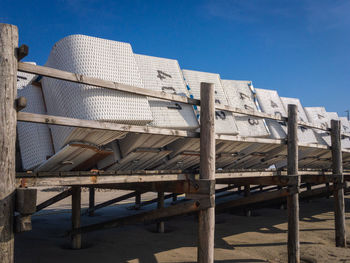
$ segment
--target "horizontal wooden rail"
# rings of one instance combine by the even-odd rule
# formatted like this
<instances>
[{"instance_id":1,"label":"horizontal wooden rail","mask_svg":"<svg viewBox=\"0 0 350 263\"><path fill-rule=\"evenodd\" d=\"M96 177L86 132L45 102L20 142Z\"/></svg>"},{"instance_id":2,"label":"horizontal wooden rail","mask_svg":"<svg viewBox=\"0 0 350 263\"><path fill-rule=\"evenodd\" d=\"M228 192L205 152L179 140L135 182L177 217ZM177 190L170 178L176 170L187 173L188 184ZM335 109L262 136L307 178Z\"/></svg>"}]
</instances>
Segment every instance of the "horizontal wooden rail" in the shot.
<instances>
[{"instance_id":1,"label":"horizontal wooden rail","mask_svg":"<svg viewBox=\"0 0 350 263\"><path fill-rule=\"evenodd\" d=\"M200 100L174 94L170 94L162 91L155 91L119 83L86 76L43 66L33 65L33 64L18 62L18 71L67 81L99 87L124 92L145 96L178 102L188 104L200 106ZM287 121L287 117L281 117L257 111L253 111L245 110L226 105L215 104L216 110L221 110L254 117L258 118L262 118L285 122ZM326 129L318 125L299 121L298 124L300 126L322 130L327 132L331 129ZM350 135L344 134L345 137Z\"/></svg>"},{"instance_id":2,"label":"horizontal wooden rail","mask_svg":"<svg viewBox=\"0 0 350 263\"><path fill-rule=\"evenodd\" d=\"M170 136L199 138L199 133L188 131L171 129L159 128L148 126L143 126L120 124L114 123L101 121L89 120L85 120L73 118L63 117L48 115L37 114L24 112L17 112L17 120L24 122L41 123L53 125L67 126L71 127L88 128L100 130L116 131L141 133L152 134L165 135Z\"/></svg>"}]
</instances>

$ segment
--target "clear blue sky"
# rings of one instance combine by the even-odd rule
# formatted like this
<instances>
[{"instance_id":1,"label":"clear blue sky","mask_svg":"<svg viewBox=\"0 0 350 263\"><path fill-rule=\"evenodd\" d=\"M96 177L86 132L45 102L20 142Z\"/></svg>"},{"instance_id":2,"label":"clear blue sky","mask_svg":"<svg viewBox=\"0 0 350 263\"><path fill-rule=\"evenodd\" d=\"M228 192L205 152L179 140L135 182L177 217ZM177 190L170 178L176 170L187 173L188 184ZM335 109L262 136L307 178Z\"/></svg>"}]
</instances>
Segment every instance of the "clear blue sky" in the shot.
<instances>
[{"instance_id":1,"label":"clear blue sky","mask_svg":"<svg viewBox=\"0 0 350 263\"><path fill-rule=\"evenodd\" d=\"M47 1L49 0L25 1L1 0L0 22L15 24L19 27L20 43L30 45L30 54L25 60L44 64L54 43L65 36L78 33L131 43L135 53L178 59L181 68L220 73L222 78L252 80L256 88L276 89L281 96L298 97L304 106L325 106L328 111L336 111L341 115L345 115L345 110L350 108L350 0L241 0L215 1L175 0L171 1L131 0L120 1L68 0Z\"/></svg>"}]
</instances>

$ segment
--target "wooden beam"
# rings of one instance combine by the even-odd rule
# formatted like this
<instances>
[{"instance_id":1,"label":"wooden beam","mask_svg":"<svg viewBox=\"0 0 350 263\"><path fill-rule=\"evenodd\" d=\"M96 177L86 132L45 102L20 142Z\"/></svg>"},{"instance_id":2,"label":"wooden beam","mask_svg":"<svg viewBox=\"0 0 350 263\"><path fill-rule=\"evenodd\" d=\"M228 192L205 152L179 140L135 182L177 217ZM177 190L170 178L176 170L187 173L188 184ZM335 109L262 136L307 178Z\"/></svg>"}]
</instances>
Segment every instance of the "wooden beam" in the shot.
<instances>
[{"instance_id":1,"label":"wooden beam","mask_svg":"<svg viewBox=\"0 0 350 263\"><path fill-rule=\"evenodd\" d=\"M15 100L17 96L17 52L14 52L18 46L18 31L17 27L13 25L0 23L0 112L1 116L0 121L0 204L0 258L2 263L14 263L14 233L13 235L15 184L15 156L16 124L16 117Z\"/></svg>"},{"instance_id":2,"label":"wooden beam","mask_svg":"<svg viewBox=\"0 0 350 263\"><path fill-rule=\"evenodd\" d=\"M91 208L89 206L89 210L88 208L87 213L89 213L108 206L114 204L131 198L136 196L137 194L137 192L133 192L126 194L112 199L101 203Z\"/></svg>"},{"instance_id":3,"label":"wooden beam","mask_svg":"<svg viewBox=\"0 0 350 263\"><path fill-rule=\"evenodd\" d=\"M37 212L51 205L72 195L72 188L70 188L66 190L45 201L40 204L36 206L36 212Z\"/></svg>"},{"instance_id":4,"label":"wooden beam","mask_svg":"<svg viewBox=\"0 0 350 263\"><path fill-rule=\"evenodd\" d=\"M300 252L299 229L299 196L298 192L300 183L300 177L297 185L292 187L296 189L296 191L287 196L288 223L288 263L300 263ZM287 147L288 151L287 165L287 169L288 175L298 175L298 133L297 135L298 127L298 110L296 105L291 105L291 103L288 107L288 143Z\"/></svg>"},{"instance_id":5,"label":"wooden beam","mask_svg":"<svg viewBox=\"0 0 350 263\"><path fill-rule=\"evenodd\" d=\"M246 185L275 185L286 186L291 185L289 186L296 185L298 182L298 178L294 176L287 176L281 175L279 176L257 176L237 178L222 178L216 179L216 184L225 184Z\"/></svg>"},{"instance_id":6,"label":"wooden beam","mask_svg":"<svg viewBox=\"0 0 350 263\"><path fill-rule=\"evenodd\" d=\"M94 129L98 130L119 131L140 133L145 134L153 134L169 136L184 137L198 138L199 136L198 132L194 132L183 130L178 130L172 129L160 128L149 126L142 126L122 124L100 121L91 120L87 120L72 118L56 116L23 112L18 112L17 117L18 121L36 123L40 123L54 125L73 127L86 128Z\"/></svg>"},{"instance_id":7,"label":"wooden beam","mask_svg":"<svg viewBox=\"0 0 350 263\"><path fill-rule=\"evenodd\" d=\"M178 193L201 194L214 194L215 190L215 180L210 180L201 179L197 180L183 180L169 181L147 182L120 183L112 184L103 184L95 185L96 188L114 189L131 190L139 191L156 192L167 192Z\"/></svg>"},{"instance_id":8,"label":"wooden beam","mask_svg":"<svg viewBox=\"0 0 350 263\"><path fill-rule=\"evenodd\" d=\"M95 187L91 186L90 188L89 186L89 207L88 211L89 210L88 214L89 216L93 216L94 215L95 199Z\"/></svg>"},{"instance_id":9,"label":"wooden beam","mask_svg":"<svg viewBox=\"0 0 350 263\"><path fill-rule=\"evenodd\" d=\"M157 209L165 208L164 207L164 192L158 192L158 196ZM165 229L165 225L163 220L162 222L161 220L157 222L157 232L160 233L164 233Z\"/></svg>"},{"instance_id":10,"label":"wooden beam","mask_svg":"<svg viewBox=\"0 0 350 263\"><path fill-rule=\"evenodd\" d=\"M201 103L200 114L200 179L215 180L215 106L214 102L215 102L214 84L206 83L201 83L200 92ZM210 207L199 211L198 216L198 246L197 261L200 263L210 263L214 262L214 240L215 218L215 211L214 207ZM210 193L209 197L215 200L215 195Z\"/></svg>"},{"instance_id":11,"label":"wooden beam","mask_svg":"<svg viewBox=\"0 0 350 263\"><path fill-rule=\"evenodd\" d=\"M80 227L81 223L81 187L77 186L73 186L72 189L72 230L78 229ZM71 236L71 243L72 249L80 249L81 247L81 234L75 234Z\"/></svg>"},{"instance_id":12,"label":"wooden beam","mask_svg":"<svg viewBox=\"0 0 350 263\"><path fill-rule=\"evenodd\" d=\"M15 211L18 212L23 215L27 215L32 214L36 212L37 193L37 189L23 188L17 188L16 190L15 207Z\"/></svg>"},{"instance_id":13,"label":"wooden beam","mask_svg":"<svg viewBox=\"0 0 350 263\"><path fill-rule=\"evenodd\" d=\"M263 193L259 193L253 194L249 196L216 204L216 211L225 211L225 210L237 207L243 207L247 205L263 202L288 196L290 193L288 189L282 189L280 190L267 192Z\"/></svg>"},{"instance_id":14,"label":"wooden beam","mask_svg":"<svg viewBox=\"0 0 350 263\"><path fill-rule=\"evenodd\" d=\"M151 211L116 219L111 220L104 222L73 229L67 234L74 235L95 231L105 229L120 227L120 226L136 224L141 222L146 223L152 223L159 219L164 219L176 216L194 212L210 207L214 205L213 200L206 199L204 200L190 201L172 206L167 207L158 209Z\"/></svg>"},{"instance_id":15,"label":"wooden beam","mask_svg":"<svg viewBox=\"0 0 350 263\"><path fill-rule=\"evenodd\" d=\"M343 171L342 163L341 140L341 135L340 137L341 129L341 124L339 120L331 120L331 126L332 160L332 170L333 174L340 174L341 176L334 184L334 198L335 206L334 210L335 224L335 238L337 247L346 247L346 235L345 218L344 195L343 182L344 184L344 178L342 175Z\"/></svg>"}]
</instances>

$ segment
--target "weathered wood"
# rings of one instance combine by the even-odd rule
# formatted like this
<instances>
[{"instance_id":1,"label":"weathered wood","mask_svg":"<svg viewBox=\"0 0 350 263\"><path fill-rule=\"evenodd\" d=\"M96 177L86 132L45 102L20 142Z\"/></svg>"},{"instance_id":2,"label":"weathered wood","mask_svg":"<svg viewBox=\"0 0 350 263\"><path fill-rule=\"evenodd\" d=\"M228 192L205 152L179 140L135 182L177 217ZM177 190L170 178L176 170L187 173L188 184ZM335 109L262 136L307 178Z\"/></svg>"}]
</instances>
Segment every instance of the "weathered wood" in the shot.
<instances>
[{"instance_id":1,"label":"weathered wood","mask_svg":"<svg viewBox=\"0 0 350 263\"><path fill-rule=\"evenodd\" d=\"M332 147L331 145L332 151L332 172L335 174L340 174L341 176L334 184L334 197L335 207L334 211L335 221L335 238L337 247L346 247L346 234L345 219L344 196L344 191L343 186L344 178L342 175L343 171L342 159L341 142L341 124L339 120L331 120L331 139Z\"/></svg>"},{"instance_id":2,"label":"weathered wood","mask_svg":"<svg viewBox=\"0 0 350 263\"><path fill-rule=\"evenodd\" d=\"M225 184L246 185L248 184L253 185L278 185L282 186L295 185L299 179L294 176L287 176L281 175L279 176L256 176L246 177L219 178L216 179L216 184Z\"/></svg>"},{"instance_id":3,"label":"weathered wood","mask_svg":"<svg viewBox=\"0 0 350 263\"><path fill-rule=\"evenodd\" d=\"M299 229L299 195L297 191L287 196L288 222L288 263L300 263L300 252ZM287 147L288 151L287 168L288 175L298 175L298 137L297 133L298 127L298 111L296 105L288 105L288 143ZM300 182L293 188L299 189Z\"/></svg>"},{"instance_id":4,"label":"weathered wood","mask_svg":"<svg viewBox=\"0 0 350 263\"><path fill-rule=\"evenodd\" d=\"M73 235L80 234L95 231L103 229L113 228L122 226L136 224L142 222L146 224L150 224L156 222L154 221L159 220L194 212L214 206L213 200L206 199L204 200L194 201L190 201L163 208L158 209L151 211L116 219L111 220L104 222L81 227L80 228L72 229L68 234Z\"/></svg>"},{"instance_id":5,"label":"weathered wood","mask_svg":"<svg viewBox=\"0 0 350 263\"><path fill-rule=\"evenodd\" d=\"M198 138L199 136L198 132L193 132L184 130L180 130L161 128L154 127L148 126L143 126L120 124L108 122L91 120L87 120L72 118L56 116L39 114L23 112L18 112L17 115L18 121L26 122L39 123L64 126L86 128L90 128L98 130L119 131L132 132L150 134L157 134L169 136L185 137Z\"/></svg>"},{"instance_id":6,"label":"weathered wood","mask_svg":"<svg viewBox=\"0 0 350 263\"><path fill-rule=\"evenodd\" d=\"M16 106L16 110L17 112L22 110L23 109L27 106L27 99L24 97L22 96L18 98L15 101Z\"/></svg>"},{"instance_id":7,"label":"weathered wood","mask_svg":"<svg viewBox=\"0 0 350 263\"><path fill-rule=\"evenodd\" d=\"M31 215L24 215L20 214L20 215L15 216L15 223L14 228L15 226L15 232L18 233L25 232L33 230L32 229Z\"/></svg>"},{"instance_id":8,"label":"weathered wood","mask_svg":"<svg viewBox=\"0 0 350 263\"><path fill-rule=\"evenodd\" d=\"M164 208L164 192L158 192L158 197L157 208L159 209ZM160 233L164 233L165 229L164 221L160 221L158 222L157 223L157 232Z\"/></svg>"},{"instance_id":9,"label":"weathered wood","mask_svg":"<svg viewBox=\"0 0 350 263\"><path fill-rule=\"evenodd\" d=\"M75 186L73 187L72 188L72 230L78 229L80 227L81 221L81 187ZM71 243L72 249L80 249L81 247L81 234L74 234L72 235L71 236Z\"/></svg>"},{"instance_id":10,"label":"weathered wood","mask_svg":"<svg viewBox=\"0 0 350 263\"><path fill-rule=\"evenodd\" d=\"M132 192L127 194L126 194L112 199L101 203L91 208L89 206L89 210L88 208L87 213L90 213L91 211L95 211L99 209L103 208L116 203L129 199L136 196L137 194L137 192Z\"/></svg>"},{"instance_id":11,"label":"weathered wood","mask_svg":"<svg viewBox=\"0 0 350 263\"><path fill-rule=\"evenodd\" d=\"M21 188L17 188L16 191L16 198L15 211L16 211L24 215L27 215L32 214L36 212L37 192L37 189Z\"/></svg>"},{"instance_id":12,"label":"weathered wood","mask_svg":"<svg viewBox=\"0 0 350 263\"><path fill-rule=\"evenodd\" d=\"M250 185L245 185L244 188L244 196L247 197L251 195L250 189ZM251 215L251 210L249 209L245 209L245 216L250 217Z\"/></svg>"},{"instance_id":13,"label":"weathered wood","mask_svg":"<svg viewBox=\"0 0 350 263\"><path fill-rule=\"evenodd\" d=\"M279 198L288 196L290 193L288 189L281 189L281 190L265 192L266 193L258 193L245 197L220 203L217 203L215 207L217 212L220 211L225 211L225 210L237 207L243 207L247 205L259 203Z\"/></svg>"},{"instance_id":14,"label":"weathered wood","mask_svg":"<svg viewBox=\"0 0 350 263\"><path fill-rule=\"evenodd\" d=\"M201 83L200 92L201 103L200 114L200 178L204 179L215 180L215 105L214 84L206 83ZM198 216L198 250L197 261L200 263L210 263L214 262L214 240L215 218L215 207L211 207L207 209L199 211ZM215 200L215 195L210 195L211 199Z\"/></svg>"},{"instance_id":15,"label":"weathered wood","mask_svg":"<svg viewBox=\"0 0 350 263\"><path fill-rule=\"evenodd\" d=\"M95 199L95 189L92 185L92 187L89 187L89 205L88 214L89 216L93 216L94 215Z\"/></svg>"},{"instance_id":16,"label":"weathered wood","mask_svg":"<svg viewBox=\"0 0 350 263\"><path fill-rule=\"evenodd\" d=\"M55 203L72 195L72 188L70 188L66 190L45 201L40 204L36 206L36 212L37 212Z\"/></svg>"},{"instance_id":17,"label":"weathered wood","mask_svg":"<svg viewBox=\"0 0 350 263\"><path fill-rule=\"evenodd\" d=\"M195 194L214 194L215 190L215 180L198 179L200 180L185 180L169 181L147 182L118 183L112 184L99 184L94 187L101 188L110 189L133 190L137 191L160 192L184 193Z\"/></svg>"},{"instance_id":18,"label":"weathered wood","mask_svg":"<svg viewBox=\"0 0 350 263\"><path fill-rule=\"evenodd\" d=\"M18 48L17 49L17 60L19 61L21 60L29 54L29 47L27 45L23 44Z\"/></svg>"},{"instance_id":19,"label":"weathered wood","mask_svg":"<svg viewBox=\"0 0 350 263\"><path fill-rule=\"evenodd\" d=\"M17 54L14 52L18 45L18 30L16 26L0 23L0 150L0 238L0 258L2 263L12 263L14 260L14 243L13 226L15 179L15 151L16 129L16 117L15 100L17 96Z\"/></svg>"}]
</instances>

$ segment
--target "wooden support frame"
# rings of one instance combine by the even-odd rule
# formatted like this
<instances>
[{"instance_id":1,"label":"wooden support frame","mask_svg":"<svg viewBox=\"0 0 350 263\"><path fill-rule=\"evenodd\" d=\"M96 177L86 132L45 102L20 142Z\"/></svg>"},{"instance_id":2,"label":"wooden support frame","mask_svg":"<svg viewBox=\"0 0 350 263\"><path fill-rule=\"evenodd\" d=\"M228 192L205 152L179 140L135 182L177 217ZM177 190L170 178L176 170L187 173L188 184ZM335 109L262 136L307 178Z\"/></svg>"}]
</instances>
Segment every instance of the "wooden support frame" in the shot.
<instances>
[{"instance_id":1,"label":"wooden support frame","mask_svg":"<svg viewBox=\"0 0 350 263\"><path fill-rule=\"evenodd\" d=\"M206 83L201 83L200 92L201 103L200 116L200 170L200 179L215 180L215 123L214 84ZM214 240L215 218L215 211L214 207L210 207L199 211L198 216L198 246L197 261L200 263L214 263ZM207 196L215 201L215 195L213 194Z\"/></svg>"},{"instance_id":2,"label":"wooden support frame","mask_svg":"<svg viewBox=\"0 0 350 263\"><path fill-rule=\"evenodd\" d=\"M89 207L86 213L90 214L90 213L102 208L106 207L113 204L126 200L137 196L140 192L137 192L135 191L112 199L101 203L92 207Z\"/></svg>"},{"instance_id":3,"label":"wooden support frame","mask_svg":"<svg viewBox=\"0 0 350 263\"><path fill-rule=\"evenodd\" d=\"M13 25L0 23L0 110L2 116L0 119L0 148L3 149L0 153L0 230L0 258L2 263L14 263L14 228L13 224L14 220L15 177L15 150L17 114L15 106L15 100L17 96L17 65L18 55L16 51L18 46L18 28Z\"/></svg>"},{"instance_id":4,"label":"wooden support frame","mask_svg":"<svg viewBox=\"0 0 350 263\"><path fill-rule=\"evenodd\" d=\"M299 194L298 194L300 183L300 177L298 177L298 181L296 185L292 187L296 190L287 196L288 223L288 263L300 263L300 252L299 229ZM288 152L287 165L287 169L288 175L298 175L298 137L297 133L298 127L298 110L296 105L291 105L291 103L288 107L288 141L287 146Z\"/></svg>"},{"instance_id":5,"label":"wooden support frame","mask_svg":"<svg viewBox=\"0 0 350 263\"><path fill-rule=\"evenodd\" d=\"M157 209L165 208L164 207L164 192L158 192ZM161 221L157 222L157 232L160 233L164 233L165 231L165 225L164 221Z\"/></svg>"},{"instance_id":6,"label":"wooden support frame","mask_svg":"<svg viewBox=\"0 0 350 263\"><path fill-rule=\"evenodd\" d=\"M38 212L43 209L55 203L68 197L72 195L72 188L70 188L66 190L45 201L40 204L36 206L36 212Z\"/></svg>"},{"instance_id":7,"label":"wooden support frame","mask_svg":"<svg viewBox=\"0 0 350 263\"><path fill-rule=\"evenodd\" d=\"M214 206L214 200L208 199L204 199L202 200L190 201L172 206L161 208L151 211L116 219L111 220L104 222L81 227L72 229L68 234L72 236L79 235L85 233L99 230L103 229L114 228L127 225L137 224L142 222L146 224L150 224L158 220L165 219L176 216L194 212Z\"/></svg>"},{"instance_id":8,"label":"wooden support frame","mask_svg":"<svg viewBox=\"0 0 350 263\"><path fill-rule=\"evenodd\" d=\"M78 229L80 227L81 223L81 187L77 186L73 186L75 187L72 187L72 230ZM71 237L71 245L72 249L80 249L81 247L81 234L73 234Z\"/></svg>"},{"instance_id":9,"label":"wooden support frame","mask_svg":"<svg viewBox=\"0 0 350 263\"><path fill-rule=\"evenodd\" d=\"M334 211L335 221L335 239L337 247L346 247L346 235L345 218L344 195L344 176L342 175L343 171L342 162L341 139L341 124L339 120L331 120L331 132L332 154L332 168L333 174L339 174L340 178L334 184L334 197L335 207Z\"/></svg>"},{"instance_id":10,"label":"wooden support frame","mask_svg":"<svg viewBox=\"0 0 350 263\"><path fill-rule=\"evenodd\" d=\"M89 188L89 207L88 212L89 210L88 214L89 216L93 216L94 215L95 199L95 187L91 186Z\"/></svg>"}]
</instances>

